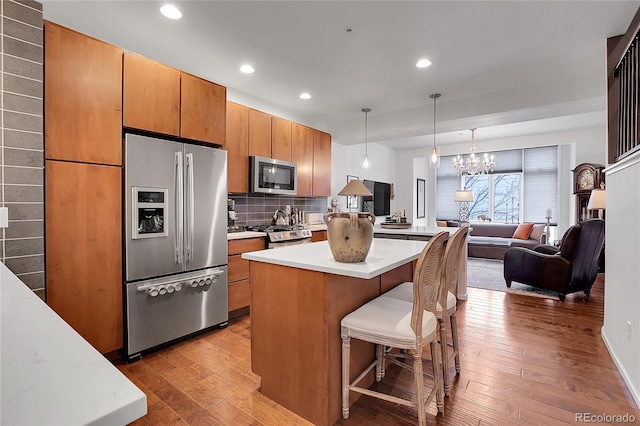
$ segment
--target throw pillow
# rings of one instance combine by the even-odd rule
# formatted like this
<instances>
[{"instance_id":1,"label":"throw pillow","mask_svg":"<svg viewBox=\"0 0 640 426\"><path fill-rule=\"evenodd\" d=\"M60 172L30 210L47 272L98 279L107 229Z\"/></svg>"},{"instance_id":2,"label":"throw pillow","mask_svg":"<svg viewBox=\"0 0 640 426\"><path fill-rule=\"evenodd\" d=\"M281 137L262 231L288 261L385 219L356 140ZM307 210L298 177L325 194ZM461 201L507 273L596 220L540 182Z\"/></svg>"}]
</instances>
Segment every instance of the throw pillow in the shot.
<instances>
[{"instance_id":1,"label":"throw pillow","mask_svg":"<svg viewBox=\"0 0 640 426\"><path fill-rule=\"evenodd\" d=\"M436 221L437 227L447 227L447 221Z\"/></svg>"},{"instance_id":2,"label":"throw pillow","mask_svg":"<svg viewBox=\"0 0 640 426\"><path fill-rule=\"evenodd\" d=\"M544 233L546 226L545 224L537 224L533 226L533 227L529 237L530 239L534 239L538 241L543 244L547 243L546 242L546 237L543 242L543 234L546 236Z\"/></svg>"},{"instance_id":3,"label":"throw pillow","mask_svg":"<svg viewBox=\"0 0 640 426\"><path fill-rule=\"evenodd\" d=\"M529 236L534 225L533 223L526 223L522 224L519 224L517 228L514 233L512 238L525 240L529 239Z\"/></svg>"}]
</instances>

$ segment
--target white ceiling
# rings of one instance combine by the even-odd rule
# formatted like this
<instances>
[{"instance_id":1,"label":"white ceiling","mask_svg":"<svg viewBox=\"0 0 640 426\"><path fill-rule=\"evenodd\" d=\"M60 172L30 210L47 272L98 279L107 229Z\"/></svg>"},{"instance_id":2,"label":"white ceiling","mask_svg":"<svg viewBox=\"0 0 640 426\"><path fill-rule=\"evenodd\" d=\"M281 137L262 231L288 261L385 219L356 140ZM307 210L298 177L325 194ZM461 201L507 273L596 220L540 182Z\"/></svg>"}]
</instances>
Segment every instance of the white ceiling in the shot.
<instances>
[{"instance_id":1,"label":"white ceiling","mask_svg":"<svg viewBox=\"0 0 640 426\"><path fill-rule=\"evenodd\" d=\"M150 1L76 1L44 0L44 17L49 20L229 87L229 93L246 94L305 119L307 124L329 131L338 144L364 143L364 116L360 109L370 106L368 140L399 149L433 144L433 101L427 96L433 92L443 93L437 104L437 144L469 141L469 129L478 127L477 141L605 125L606 61L606 38L624 33L640 5L640 1L237 1L174 1L184 17L174 22L161 16L159 7L168 2ZM237 71L242 63L251 63L257 71L249 76ZM425 56L434 63L427 69L416 69L415 62ZM303 91L311 92L312 99L304 101L297 96Z\"/></svg>"}]
</instances>

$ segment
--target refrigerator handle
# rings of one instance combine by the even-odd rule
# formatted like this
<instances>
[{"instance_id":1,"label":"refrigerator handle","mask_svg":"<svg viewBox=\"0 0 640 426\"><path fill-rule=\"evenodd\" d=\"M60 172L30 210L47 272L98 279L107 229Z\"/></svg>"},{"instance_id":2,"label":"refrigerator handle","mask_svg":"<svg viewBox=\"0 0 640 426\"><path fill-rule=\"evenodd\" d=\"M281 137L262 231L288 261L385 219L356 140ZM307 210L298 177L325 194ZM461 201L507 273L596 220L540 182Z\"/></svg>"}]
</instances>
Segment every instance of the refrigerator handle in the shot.
<instances>
[{"instance_id":1,"label":"refrigerator handle","mask_svg":"<svg viewBox=\"0 0 640 426\"><path fill-rule=\"evenodd\" d=\"M193 261L193 244L195 229L195 224L194 191L194 173L193 166L194 168L193 153L187 153L186 156L187 180L187 194L188 199L186 204L187 212L188 231L187 236L187 245L186 249L187 261Z\"/></svg>"},{"instance_id":2,"label":"refrigerator handle","mask_svg":"<svg viewBox=\"0 0 640 426\"><path fill-rule=\"evenodd\" d=\"M183 261L183 226L184 220L182 207L184 202L183 197L183 163L182 152L175 152L174 160L175 184L175 202L174 206L175 214L175 240L174 244L176 259L176 263L181 264Z\"/></svg>"}]
</instances>

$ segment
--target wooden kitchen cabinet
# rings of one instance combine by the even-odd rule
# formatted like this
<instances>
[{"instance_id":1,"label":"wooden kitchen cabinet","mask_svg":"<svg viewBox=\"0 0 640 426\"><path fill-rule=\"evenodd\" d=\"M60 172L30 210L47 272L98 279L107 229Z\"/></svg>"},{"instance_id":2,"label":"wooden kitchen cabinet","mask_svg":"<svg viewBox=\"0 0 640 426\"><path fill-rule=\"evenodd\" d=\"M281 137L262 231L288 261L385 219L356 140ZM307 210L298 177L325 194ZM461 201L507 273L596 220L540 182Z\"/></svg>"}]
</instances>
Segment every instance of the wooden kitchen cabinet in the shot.
<instances>
[{"instance_id":1,"label":"wooden kitchen cabinet","mask_svg":"<svg viewBox=\"0 0 640 426\"><path fill-rule=\"evenodd\" d=\"M251 292L249 268L249 261L241 258L242 253L253 251L261 250L265 248L264 238L251 238L249 239L232 240L228 241L228 279L229 283L228 294L228 309L230 318L241 315L247 312L250 307L251 299Z\"/></svg>"},{"instance_id":2,"label":"wooden kitchen cabinet","mask_svg":"<svg viewBox=\"0 0 640 426\"><path fill-rule=\"evenodd\" d=\"M265 113L254 109L249 109L249 156L263 156L261 157L271 158L272 153L271 130L272 123L271 119L271 115Z\"/></svg>"},{"instance_id":3,"label":"wooden kitchen cabinet","mask_svg":"<svg viewBox=\"0 0 640 426\"><path fill-rule=\"evenodd\" d=\"M124 52L124 126L139 129L170 135L179 136L180 132L180 93L181 71L133 53Z\"/></svg>"},{"instance_id":4,"label":"wooden kitchen cabinet","mask_svg":"<svg viewBox=\"0 0 640 426\"><path fill-rule=\"evenodd\" d=\"M181 76L180 132L181 137L215 144L224 145L225 141L226 119L226 87L202 79L183 72Z\"/></svg>"},{"instance_id":5,"label":"wooden kitchen cabinet","mask_svg":"<svg viewBox=\"0 0 640 426\"><path fill-rule=\"evenodd\" d=\"M271 140L271 152L272 158L291 162L291 142L292 122L278 117L272 117Z\"/></svg>"},{"instance_id":6,"label":"wooden kitchen cabinet","mask_svg":"<svg viewBox=\"0 0 640 426\"><path fill-rule=\"evenodd\" d=\"M122 248L121 167L46 160L45 169L46 184L45 189L46 203L45 210L46 302L55 311L95 348L103 354L123 348L122 281Z\"/></svg>"},{"instance_id":7,"label":"wooden kitchen cabinet","mask_svg":"<svg viewBox=\"0 0 640 426\"><path fill-rule=\"evenodd\" d=\"M296 123L292 123L292 161L297 164L297 196L312 196L313 172L314 136L314 130L308 127Z\"/></svg>"},{"instance_id":8,"label":"wooden kitchen cabinet","mask_svg":"<svg viewBox=\"0 0 640 426\"><path fill-rule=\"evenodd\" d=\"M326 241L328 238L326 229L321 231L313 231L311 241L313 242Z\"/></svg>"},{"instance_id":9,"label":"wooden kitchen cabinet","mask_svg":"<svg viewBox=\"0 0 640 426\"><path fill-rule=\"evenodd\" d=\"M45 55L44 74L45 158L62 160L117 165L122 165L122 71L123 51L119 48L50 22L44 21L44 43Z\"/></svg>"},{"instance_id":10,"label":"wooden kitchen cabinet","mask_svg":"<svg viewBox=\"0 0 640 426\"><path fill-rule=\"evenodd\" d=\"M249 108L232 102L227 102L226 127L226 140L225 149L227 150L228 174L228 193L249 193L248 129L249 117Z\"/></svg>"},{"instance_id":11,"label":"wooden kitchen cabinet","mask_svg":"<svg viewBox=\"0 0 640 426\"><path fill-rule=\"evenodd\" d=\"M124 126L221 145L225 145L226 121L226 87L202 79L136 54L124 52Z\"/></svg>"},{"instance_id":12,"label":"wooden kitchen cabinet","mask_svg":"<svg viewBox=\"0 0 640 426\"><path fill-rule=\"evenodd\" d=\"M313 157L313 173L312 196L331 196L331 135L325 132L314 130Z\"/></svg>"}]
</instances>

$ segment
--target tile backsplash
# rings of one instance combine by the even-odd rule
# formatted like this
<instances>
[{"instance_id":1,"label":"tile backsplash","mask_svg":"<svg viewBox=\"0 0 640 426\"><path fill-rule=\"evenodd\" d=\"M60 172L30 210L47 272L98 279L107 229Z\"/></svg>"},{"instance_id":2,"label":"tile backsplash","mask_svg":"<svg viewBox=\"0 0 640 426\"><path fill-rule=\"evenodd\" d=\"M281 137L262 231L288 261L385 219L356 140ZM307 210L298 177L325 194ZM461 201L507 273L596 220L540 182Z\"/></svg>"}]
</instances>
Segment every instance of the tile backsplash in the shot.
<instances>
[{"instance_id":1,"label":"tile backsplash","mask_svg":"<svg viewBox=\"0 0 640 426\"><path fill-rule=\"evenodd\" d=\"M258 225L271 224L274 212L279 209L284 210L286 205L290 205L292 210L297 208L299 211L312 212L326 212L329 204L327 197L303 197L276 195L247 194L229 194L229 198L235 201L235 209L237 216L236 225Z\"/></svg>"},{"instance_id":2,"label":"tile backsplash","mask_svg":"<svg viewBox=\"0 0 640 426\"><path fill-rule=\"evenodd\" d=\"M31 0L2 0L0 4L1 44L1 87L0 164L0 205L8 208L8 228L0 229L0 260L31 288L40 294L45 287L44 266L43 123L43 58L42 3Z\"/></svg>"}]
</instances>

